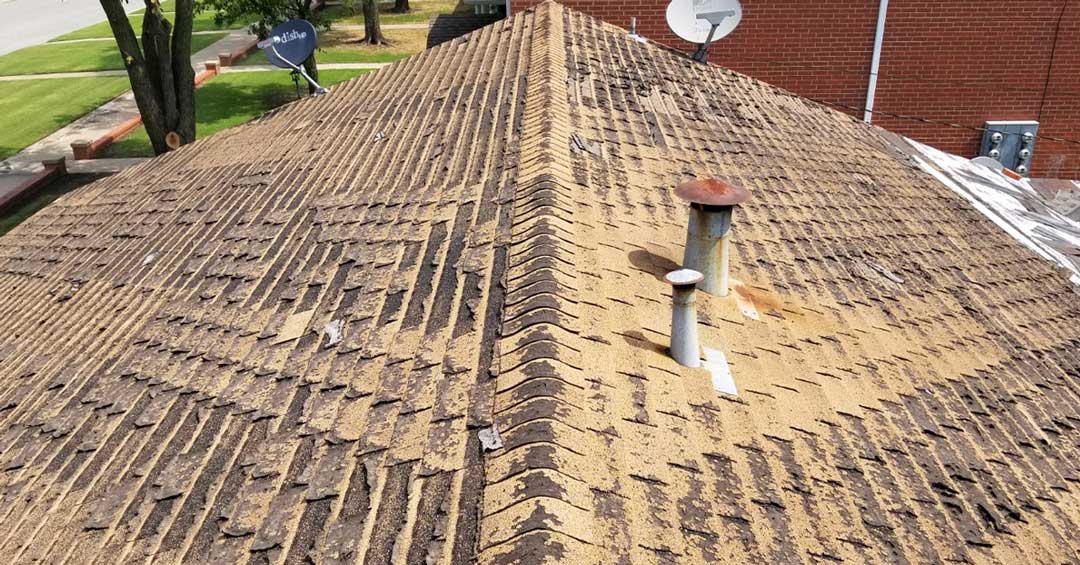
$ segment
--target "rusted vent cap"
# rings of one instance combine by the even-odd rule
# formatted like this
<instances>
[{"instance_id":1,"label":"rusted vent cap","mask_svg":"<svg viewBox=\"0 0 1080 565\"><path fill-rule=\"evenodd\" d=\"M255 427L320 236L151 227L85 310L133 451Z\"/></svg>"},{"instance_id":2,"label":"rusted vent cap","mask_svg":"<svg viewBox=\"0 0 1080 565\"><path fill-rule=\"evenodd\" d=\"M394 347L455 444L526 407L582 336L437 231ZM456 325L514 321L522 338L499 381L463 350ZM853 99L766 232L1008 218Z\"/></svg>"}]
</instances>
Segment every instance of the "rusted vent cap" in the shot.
<instances>
[{"instance_id":1,"label":"rusted vent cap","mask_svg":"<svg viewBox=\"0 0 1080 565\"><path fill-rule=\"evenodd\" d=\"M703 274L697 271L690 269L681 269L670 272L665 276L665 280L670 284L674 286L688 286L695 285L704 279Z\"/></svg>"},{"instance_id":2,"label":"rusted vent cap","mask_svg":"<svg viewBox=\"0 0 1080 565\"><path fill-rule=\"evenodd\" d=\"M680 198L695 204L707 206L733 206L749 200L752 195L743 187L714 178L706 178L685 182L676 187L675 194Z\"/></svg>"}]
</instances>

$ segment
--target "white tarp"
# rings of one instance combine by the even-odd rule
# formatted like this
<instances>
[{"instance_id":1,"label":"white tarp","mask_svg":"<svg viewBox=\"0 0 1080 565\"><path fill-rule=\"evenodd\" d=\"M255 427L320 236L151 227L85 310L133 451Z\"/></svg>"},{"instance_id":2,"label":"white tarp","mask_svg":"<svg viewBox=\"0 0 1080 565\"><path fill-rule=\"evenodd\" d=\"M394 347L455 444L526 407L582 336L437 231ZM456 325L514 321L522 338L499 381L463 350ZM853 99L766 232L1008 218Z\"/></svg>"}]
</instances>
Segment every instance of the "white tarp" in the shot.
<instances>
[{"instance_id":1,"label":"white tarp","mask_svg":"<svg viewBox=\"0 0 1080 565\"><path fill-rule=\"evenodd\" d=\"M1034 189L1028 179L1015 180L994 169L975 163L968 159L941 151L906 138L906 140L917 151L913 157L920 167L971 203L974 207L1031 250L1072 272L1071 281L1080 286L1080 258L1066 254L1063 250L1080 248L1080 224L1051 208Z\"/></svg>"}]
</instances>

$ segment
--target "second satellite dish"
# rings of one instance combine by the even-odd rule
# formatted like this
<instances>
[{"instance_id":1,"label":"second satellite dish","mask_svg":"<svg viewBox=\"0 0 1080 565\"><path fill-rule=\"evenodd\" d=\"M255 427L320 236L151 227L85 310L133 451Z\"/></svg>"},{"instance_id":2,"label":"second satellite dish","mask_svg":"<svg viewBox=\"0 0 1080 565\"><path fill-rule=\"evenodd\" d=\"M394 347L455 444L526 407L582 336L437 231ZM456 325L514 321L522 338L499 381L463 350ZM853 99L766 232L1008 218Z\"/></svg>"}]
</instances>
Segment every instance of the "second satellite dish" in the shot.
<instances>
[{"instance_id":1,"label":"second satellite dish","mask_svg":"<svg viewBox=\"0 0 1080 565\"><path fill-rule=\"evenodd\" d=\"M294 71L294 78L297 73L314 86L316 95L325 94L328 90L320 85L306 73L301 65L311 56L317 45L317 37L315 27L306 20L297 19L284 22L274 27L266 39L259 42L257 46L263 50L269 62L277 67Z\"/></svg>"},{"instance_id":2,"label":"second satellite dish","mask_svg":"<svg viewBox=\"0 0 1080 565\"><path fill-rule=\"evenodd\" d=\"M672 31L682 39L703 47L693 58L704 61L704 55L709 43L724 37L732 32L740 23L742 16L742 7L738 0L672 0L667 7L666 16L667 22Z\"/></svg>"},{"instance_id":3,"label":"second satellite dish","mask_svg":"<svg viewBox=\"0 0 1080 565\"><path fill-rule=\"evenodd\" d=\"M311 23L305 20L296 19L279 24L272 29L266 41L272 43L274 49L267 49L265 53L269 62L274 66L291 70L300 65L311 56L317 46L317 37L315 28Z\"/></svg>"}]
</instances>

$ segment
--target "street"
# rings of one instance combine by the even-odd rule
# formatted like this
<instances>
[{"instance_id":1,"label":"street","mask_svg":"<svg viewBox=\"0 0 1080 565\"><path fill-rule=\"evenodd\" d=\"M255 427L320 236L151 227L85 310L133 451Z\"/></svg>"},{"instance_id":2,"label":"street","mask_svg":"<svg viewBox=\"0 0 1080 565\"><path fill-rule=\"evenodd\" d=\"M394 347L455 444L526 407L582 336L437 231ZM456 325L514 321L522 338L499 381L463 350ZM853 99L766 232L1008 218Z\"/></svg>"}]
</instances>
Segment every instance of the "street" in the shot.
<instances>
[{"instance_id":1,"label":"street","mask_svg":"<svg viewBox=\"0 0 1080 565\"><path fill-rule=\"evenodd\" d=\"M57 36L106 20L104 13L98 0L0 0L0 55L28 46L43 43ZM143 2L131 0L124 6L129 12L143 8Z\"/></svg>"}]
</instances>

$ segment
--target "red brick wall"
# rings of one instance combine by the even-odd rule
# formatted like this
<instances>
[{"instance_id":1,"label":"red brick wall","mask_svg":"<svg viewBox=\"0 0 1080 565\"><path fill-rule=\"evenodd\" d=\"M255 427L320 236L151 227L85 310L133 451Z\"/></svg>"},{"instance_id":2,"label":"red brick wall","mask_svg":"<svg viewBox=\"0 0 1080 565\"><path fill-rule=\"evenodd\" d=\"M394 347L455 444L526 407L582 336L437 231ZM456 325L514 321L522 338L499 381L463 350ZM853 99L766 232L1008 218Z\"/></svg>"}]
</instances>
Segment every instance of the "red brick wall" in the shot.
<instances>
[{"instance_id":1,"label":"red brick wall","mask_svg":"<svg viewBox=\"0 0 1080 565\"><path fill-rule=\"evenodd\" d=\"M1080 140L1080 2L1069 2L1064 13L1065 0L1025 0L1021 2L994 0L891 0L889 8L874 110L981 128L987 120L1039 119L1040 135ZM879 0L743 0L743 19L738 29L711 48L709 60L808 97L854 108L864 107ZM631 16L637 16L638 32L653 40L689 51L694 48L672 35L663 18L669 0L561 0L564 4L628 29ZM957 154L975 156L980 146L981 132L876 114L873 123ZM1036 146L1032 175L1080 178L1080 145L1039 139ZM539 0L517 0L511 4L516 13ZM844 110L861 118L862 110Z\"/></svg>"}]
</instances>

